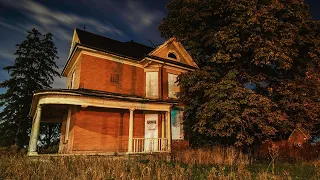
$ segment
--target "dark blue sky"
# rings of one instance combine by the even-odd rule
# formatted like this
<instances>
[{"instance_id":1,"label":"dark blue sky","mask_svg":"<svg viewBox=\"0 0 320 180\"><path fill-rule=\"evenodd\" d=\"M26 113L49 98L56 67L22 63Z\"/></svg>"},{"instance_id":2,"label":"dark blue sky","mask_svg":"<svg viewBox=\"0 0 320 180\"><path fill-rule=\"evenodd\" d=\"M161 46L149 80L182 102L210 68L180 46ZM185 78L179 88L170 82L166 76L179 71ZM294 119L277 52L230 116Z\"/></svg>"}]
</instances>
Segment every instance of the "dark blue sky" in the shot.
<instances>
[{"instance_id":1,"label":"dark blue sky","mask_svg":"<svg viewBox=\"0 0 320 180\"><path fill-rule=\"evenodd\" d=\"M67 57L74 27L83 29L85 24L86 30L123 41L133 40L140 43L151 46L149 40L158 45L165 41L160 36L157 28L166 13L165 6L168 0L150 0L146 1L138 0L53 0L30 1L26 0L0 0L0 82L8 78L7 72L2 70L3 66L13 65L15 57L13 54L16 49L15 44L20 43L25 39L26 31L30 30L34 27L44 33L51 32L54 36L54 41L58 49L58 56L60 57L57 63L61 72ZM310 6L310 11L314 19L320 20L320 4L319 0L305 0ZM65 88L65 78L59 79L57 77L52 87L57 88Z\"/></svg>"}]
</instances>

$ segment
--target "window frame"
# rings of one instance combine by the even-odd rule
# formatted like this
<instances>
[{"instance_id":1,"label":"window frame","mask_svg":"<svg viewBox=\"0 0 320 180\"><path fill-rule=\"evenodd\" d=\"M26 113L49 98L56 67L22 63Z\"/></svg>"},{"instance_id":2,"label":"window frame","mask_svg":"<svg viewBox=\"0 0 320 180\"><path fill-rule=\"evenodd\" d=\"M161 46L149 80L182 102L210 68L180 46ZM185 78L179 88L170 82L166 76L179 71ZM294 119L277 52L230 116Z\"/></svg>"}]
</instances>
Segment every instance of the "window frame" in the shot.
<instances>
[{"instance_id":1,"label":"window frame","mask_svg":"<svg viewBox=\"0 0 320 180\"><path fill-rule=\"evenodd\" d=\"M176 81L177 81L178 74L168 73L168 96L169 99L177 99L176 93L180 92L180 88L177 83ZM169 93L171 92L170 89L171 89L170 86L171 88L170 83L172 81L169 81L170 80L169 76L171 75L176 76L175 81L172 83L175 84L178 89L179 89L178 92L174 92L174 95L173 96L169 96L173 93Z\"/></svg>"},{"instance_id":2,"label":"window frame","mask_svg":"<svg viewBox=\"0 0 320 180\"><path fill-rule=\"evenodd\" d=\"M146 80L145 83L145 96L148 98L159 98L159 72L157 71L148 71L146 72L145 73ZM151 74L152 73L156 74L156 78L157 88L155 89L156 91L155 95L151 95L150 97L149 91L153 85L151 84L148 85L149 81L148 83L148 74ZM152 80L153 79L149 80L152 81ZM150 88L147 87L151 86L150 87Z\"/></svg>"}]
</instances>

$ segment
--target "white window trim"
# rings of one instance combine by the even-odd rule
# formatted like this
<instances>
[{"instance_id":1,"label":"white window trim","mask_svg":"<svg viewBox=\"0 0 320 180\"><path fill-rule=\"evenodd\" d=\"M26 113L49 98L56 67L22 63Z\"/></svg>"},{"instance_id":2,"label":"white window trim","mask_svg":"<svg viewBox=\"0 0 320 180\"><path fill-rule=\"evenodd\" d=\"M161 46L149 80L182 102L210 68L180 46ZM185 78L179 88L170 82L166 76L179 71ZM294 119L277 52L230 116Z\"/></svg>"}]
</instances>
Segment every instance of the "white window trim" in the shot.
<instances>
[{"instance_id":1,"label":"white window trim","mask_svg":"<svg viewBox=\"0 0 320 180\"><path fill-rule=\"evenodd\" d=\"M75 70L72 74L71 81L71 87L69 88L73 89L74 88L75 80Z\"/></svg>"},{"instance_id":2,"label":"white window trim","mask_svg":"<svg viewBox=\"0 0 320 180\"><path fill-rule=\"evenodd\" d=\"M145 93L147 94L145 94L147 98L159 98L159 79L158 81L159 77L159 72L157 71L149 71L145 73L146 78L145 81L146 79L145 83L146 81L145 86ZM156 92L157 92L155 96L149 96L148 87L148 78L147 74L150 73L157 73L157 82L156 80L157 84L157 88Z\"/></svg>"}]
</instances>

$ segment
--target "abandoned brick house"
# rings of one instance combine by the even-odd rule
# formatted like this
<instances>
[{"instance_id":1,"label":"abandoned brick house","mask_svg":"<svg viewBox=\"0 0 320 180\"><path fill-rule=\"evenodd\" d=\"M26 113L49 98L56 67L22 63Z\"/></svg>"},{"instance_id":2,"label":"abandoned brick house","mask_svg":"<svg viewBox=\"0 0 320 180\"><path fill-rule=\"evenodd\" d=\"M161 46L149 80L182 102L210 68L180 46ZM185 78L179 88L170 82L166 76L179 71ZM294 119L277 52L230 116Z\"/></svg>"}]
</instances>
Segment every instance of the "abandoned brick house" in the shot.
<instances>
[{"instance_id":1,"label":"abandoned brick house","mask_svg":"<svg viewBox=\"0 0 320 180\"><path fill-rule=\"evenodd\" d=\"M62 154L115 154L128 154L158 152L170 152L173 147L188 143L184 138L183 128L181 124L183 113L183 104L177 101L176 94L180 89L175 82L178 74L198 68L183 46L172 37L157 48L152 48L132 41L122 42L75 28L72 40L70 54L62 73L67 79L67 89L41 90L34 92L30 114L33 119L28 155L36 155L40 122L49 123L62 123L59 151Z\"/></svg>"}]
</instances>

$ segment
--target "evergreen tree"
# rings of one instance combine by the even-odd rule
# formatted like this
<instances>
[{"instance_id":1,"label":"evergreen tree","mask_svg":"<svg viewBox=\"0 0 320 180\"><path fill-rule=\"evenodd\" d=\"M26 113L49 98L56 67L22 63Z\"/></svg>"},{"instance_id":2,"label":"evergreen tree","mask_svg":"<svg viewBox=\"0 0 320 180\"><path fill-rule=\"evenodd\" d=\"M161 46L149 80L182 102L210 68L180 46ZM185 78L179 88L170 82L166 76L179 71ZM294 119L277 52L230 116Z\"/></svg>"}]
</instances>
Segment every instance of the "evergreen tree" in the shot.
<instances>
[{"instance_id":1,"label":"evergreen tree","mask_svg":"<svg viewBox=\"0 0 320 180\"><path fill-rule=\"evenodd\" d=\"M28 144L31 125L32 121L28 116L32 101L33 91L40 89L50 89L55 76L59 76L59 74L56 70L58 67L55 61L57 58L57 50L52 40L52 35L50 33L43 35L36 29L32 29L21 44L17 44L17 49L15 53L16 57L14 64L15 65L4 67L4 70L7 70L11 78L0 83L0 88L6 88L6 92L0 95L1 105L4 108L0 114L1 119L0 128L0 146L7 146L15 144L21 147Z\"/></svg>"},{"instance_id":2,"label":"evergreen tree","mask_svg":"<svg viewBox=\"0 0 320 180\"><path fill-rule=\"evenodd\" d=\"M175 0L169 0L167 7L169 11L159 28L163 37L169 37L174 36L186 46L201 69L179 76L179 82L183 90L178 97L186 104L185 119L185 127L194 142L200 142L200 140L211 141L242 146L257 143L268 138L286 139L291 131L299 124L313 133L317 133L319 129L320 116L320 80L319 65L320 45L319 22L311 19L308 6L301 0Z\"/></svg>"}]
</instances>

